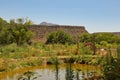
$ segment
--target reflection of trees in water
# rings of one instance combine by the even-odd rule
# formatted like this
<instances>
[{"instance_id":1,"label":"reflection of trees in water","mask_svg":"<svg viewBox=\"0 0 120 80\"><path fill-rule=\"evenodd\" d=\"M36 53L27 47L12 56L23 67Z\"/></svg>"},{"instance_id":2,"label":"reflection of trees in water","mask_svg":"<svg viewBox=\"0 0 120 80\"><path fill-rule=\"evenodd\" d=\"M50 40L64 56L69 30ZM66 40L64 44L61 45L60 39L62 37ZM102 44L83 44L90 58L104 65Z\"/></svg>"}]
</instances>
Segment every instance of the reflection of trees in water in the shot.
<instances>
[{"instance_id":1,"label":"reflection of trees in water","mask_svg":"<svg viewBox=\"0 0 120 80\"><path fill-rule=\"evenodd\" d=\"M92 80L90 79L95 80L93 79L100 80L104 80L100 77L102 76L96 76L99 74L97 72L89 70L87 72L86 70L84 71L81 69L77 68L73 68L74 66L73 67L70 61L69 61L66 66L65 72L61 74L60 73L62 72L59 72L59 66L58 68L59 64L55 64L54 69L55 67L55 71L54 71L50 74L48 74L52 76L50 77L54 76L51 80L89 80L87 79ZM43 72L41 70L40 73L38 72L30 71L26 71L28 72L25 72L17 77L17 80L45 80L42 78L46 76L47 77L47 75L44 76ZM60 77L60 75L64 75L66 77L62 78L64 77ZM48 80L50 79L46 78L46 80ZM41 72L42 74L40 76L40 74ZM56 75L51 75L54 74ZM88 66L87 68L89 68Z\"/></svg>"},{"instance_id":2,"label":"reflection of trees in water","mask_svg":"<svg viewBox=\"0 0 120 80\"><path fill-rule=\"evenodd\" d=\"M24 73L18 77L18 80L34 80L38 78L39 77L41 76L39 75L38 74L38 73L30 71L28 71Z\"/></svg>"}]
</instances>

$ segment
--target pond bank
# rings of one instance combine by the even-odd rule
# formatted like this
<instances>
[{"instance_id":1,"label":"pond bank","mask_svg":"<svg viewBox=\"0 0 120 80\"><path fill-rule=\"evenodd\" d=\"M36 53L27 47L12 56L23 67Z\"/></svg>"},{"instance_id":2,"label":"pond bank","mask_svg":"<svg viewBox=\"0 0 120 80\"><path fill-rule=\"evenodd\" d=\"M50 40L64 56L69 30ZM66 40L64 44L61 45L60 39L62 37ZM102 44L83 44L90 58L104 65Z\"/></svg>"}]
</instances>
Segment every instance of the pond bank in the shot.
<instances>
[{"instance_id":1,"label":"pond bank","mask_svg":"<svg viewBox=\"0 0 120 80\"><path fill-rule=\"evenodd\" d=\"M52 63L53 61L51 57L26 57L28 58L15 59L11 59L7 58L7 59L0 58L0 72L5 72L14 70L26 68L34 66L40 66L41 65L54 64ZM78 56L80 57L76 56L73 57L69 56L58 56L57 58L60 63L60 64L65 63L68 61L66 60L71 58L72 62L72 63L79 64L92 64L92 61L93 63L96 57L97 59L97 56L91 56L93 57L89 56L86 56L91 59L87 60L85 60L81 59L80 61L80 58L82 57ZM79 59L79 62L78 60Z\"/></svg>"}]
</instances>

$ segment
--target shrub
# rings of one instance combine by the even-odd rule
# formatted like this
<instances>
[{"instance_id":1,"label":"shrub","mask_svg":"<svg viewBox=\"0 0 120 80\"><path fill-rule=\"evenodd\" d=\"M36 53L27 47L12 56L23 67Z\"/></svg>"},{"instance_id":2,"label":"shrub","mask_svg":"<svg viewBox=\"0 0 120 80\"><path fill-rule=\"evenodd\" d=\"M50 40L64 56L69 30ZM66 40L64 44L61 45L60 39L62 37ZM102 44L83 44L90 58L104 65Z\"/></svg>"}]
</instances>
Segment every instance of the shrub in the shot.
<instances>
[{"instance_id":1,"label":"shrub","mask_svg":"<svg viewBox=\"0 0 120 80\"><path fill-rule=\"evenodd\" d=\"M63 31L60 30L60 31L53 32L48 35L47 38L46 44L52 44L57 43L61 44L70 43L72 42L72 37L68 34Z\"/></svg>"}]
</instances>

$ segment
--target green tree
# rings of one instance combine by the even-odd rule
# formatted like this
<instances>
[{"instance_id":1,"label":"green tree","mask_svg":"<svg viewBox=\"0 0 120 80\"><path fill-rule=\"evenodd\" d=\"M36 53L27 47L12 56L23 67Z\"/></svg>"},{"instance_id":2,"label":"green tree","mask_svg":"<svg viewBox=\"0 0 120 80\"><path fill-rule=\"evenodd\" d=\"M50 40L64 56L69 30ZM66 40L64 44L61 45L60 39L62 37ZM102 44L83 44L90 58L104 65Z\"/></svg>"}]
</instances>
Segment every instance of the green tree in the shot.
<instances>
[{"instance_id":1,"label":"green tree","mask_svg":"<svg viewBox=\"0 0 120 80\"><path fill-rule=\"evenodd\" d=\"M9 23L1 18L0 19L0 44L9 44L15 42L13 43L17 43L17 45L21 45L25 43L29 43L32 41L30 41L33 35L33 33L32 32L28 30L28 28L31 24L32 22L31 21L26 19L27 20L20 18L16 20L13 19L9 21L11 22Z\"/></svg>"},{"instance_id":2,"label":"green tree","mask_svg":"<svg viewBox=\"0 0 120 80\"><path fill-rule=\"evenodd\" d=\"M101 41L106 41L106 42L111 44L114 43L119 43L120 41L119 42L120 38L120 37L115 35L112 33L96 33L95 40L96 38L96 43L99 44L100 44Z\"/></svg>"},{"instance_id":3,"label":"green tree","mask_svg":"<svg viewBox=\"0 0 120 80\"><path fill-rule=\"evenodd\" d=\"M31 24L30 25L30 20L26 21L24 19L20 18L16 20L16 22L13 20L10 21L10 29L12 36L13 34L14 39L17 44L18 45L22 45L24 43L30 43L30 39L32 38L33 34L32 32L28 30L28 28Z\"/></svg>"},{"instance_id":4,"label":"green tree","mask_svg":"<svg viewBox=\"0 0 120 80\"><path fill-rule=\"evenodd\" d=\"M105 41L101 41L100 44L101 45L104 47L108 47L107 46L108 43Z\"/></svg>"},{"instance_id":5,"label":"green tree","mask_svg":"<svg viewBox=\"0 0 120 80\"><path fill-rule=\"evenodd\" d=\"M92 34L86 33L84 33L79 36L80 42L92 42Z\"/></svg>"},{"instance_id":6,"label":"green tree","mask_svg":"<svg viewBox=\"0 0 120 80\"><path fill-rule=\"evenodd\" d=\"M9 23L1 18L0 19L0 44L7 44L11 42L12 36L8 29L9 25ZM8 34L9 34L9 35L8 36Z\"/></svg>"},{"instance_id":7,"label":"green tree","mask_svg":"<svg viewBox=\"0 0 120 80\"><path fill-rule=\"evenodd\" d=\"M4 27L5 29L8 25L7 21L6 21L1 18L0 19L0 31L4 30L3 29Z\"/></svg>"},{"instance_id":8,"label":"green tree","mask_svg":"<svg viewBox=\"0 0 120 80\"><path fill-rule=\"evenodd\" d=\"M68 34L63 31L59 30L60 31L57 31L50 33L47 37L46 45L47 44L53 43L51 44L58 43L63 44L67 43L71 43L72 41L72 37Z\"/></svg>"}]
</instances>

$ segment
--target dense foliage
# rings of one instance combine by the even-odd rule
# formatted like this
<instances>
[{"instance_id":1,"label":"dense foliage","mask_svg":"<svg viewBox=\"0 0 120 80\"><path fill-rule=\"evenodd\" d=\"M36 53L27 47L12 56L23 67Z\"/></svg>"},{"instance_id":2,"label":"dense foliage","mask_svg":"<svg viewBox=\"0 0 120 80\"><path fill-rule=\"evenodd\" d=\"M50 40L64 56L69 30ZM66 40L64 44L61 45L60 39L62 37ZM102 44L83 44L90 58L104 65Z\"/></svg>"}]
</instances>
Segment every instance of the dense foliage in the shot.
<instances>
[{"instance_id":1,"label":"dense foliage","mask_svg":"<svg viewBox=\"0 0 120 80\"><path fill-rule=\"evenodd\" d=\"M80 42L91 42L95 41L97 44L106 43L111 43L109 44L114 43L120 43L120 37L115 35L111 33L95 33L91 34L87 33L84 33L79 36Z\"/></svg>"},{"instance_id":2,"label":"dense foliage","mask_svg":"<svg viewBox=\"0 0 120 80\"><path fill-rule=\"evenodd\" d=\"M33 33L26 28L31 24L31 21L29 20L25 20L21 18L20 18L16 20L10 20L10 22L9 23L1 18L0 19L0 44L6 44L17 43L17 45L21 45L25 43L30 43L30 40L33 35Z\"/></svg>"},{"instance_id":3,"label":"dense foliage","mask_svg":"<svg viewBox=\"0 0 120 80\"><path fill-rule=\"evenodd\" d=\"M60 31L57 31L50 33L47 37L46 45L47 44L53 43L51 44L58 43L63 44L67 43L71 43L72 41L72 37L68 34L63 31L59 30Z\"/></svg>"}]
</instances>

